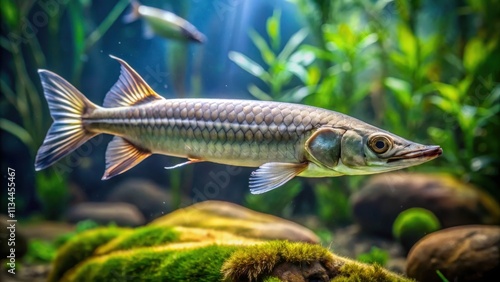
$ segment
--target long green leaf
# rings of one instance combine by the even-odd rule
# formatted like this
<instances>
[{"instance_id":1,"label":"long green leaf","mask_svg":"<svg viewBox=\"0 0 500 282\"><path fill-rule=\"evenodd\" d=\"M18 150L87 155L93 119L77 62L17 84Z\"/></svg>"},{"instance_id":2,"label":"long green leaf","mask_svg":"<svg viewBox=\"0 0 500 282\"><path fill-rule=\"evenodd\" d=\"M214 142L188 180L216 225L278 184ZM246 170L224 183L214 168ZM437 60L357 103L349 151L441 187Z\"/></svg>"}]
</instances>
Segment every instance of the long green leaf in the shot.
<instances>
[{"instance_id":1,"label":"long green leaf","mask_svg":"<svg viewBox=\"0 0 500 282\"><path fill-rule=\"evenodd\" d=\"M73 81L77 81L80 76L83 67L82 62L82 55L84 54L85 46L85 29L84 27L85 23L85 19L83 13L83 9L80 1L69 1L68 9L70 16L72 28L73 42L73 47L74 51L73 58Z\"/></svg>"},{"instance_id":2,"label":"long green leaf","mask_svg":"<svg viewBox=\"0 0 500 282\"><path fill-rule=\"evenodd\" d=\"M6 81L3 80L5 79L0 79L0 87L1 91L5 96L10 103L15 107L17 107L17 103L16 96L14 92L10 87Z\"/></svg>"},{"instance_id":3,"label":"long green leaf","mask_svg":"<svg viewBox=\"0 0 500 282\"><path fill-rule=\"evenodd\" d=\"M268 101L272 101L273 100L272 97L267 94L255 85L253 84L252 84L248 87L248 91L256 98L260 100Z\"/></svg>"},{"instance_id":4,"label":"long green leaf","mask_svg":"<svg viewBox=\"0 0 500 282\"><path fill-rule=\"evenodd\" d=\"M387 77L384 82L385 86L391 90L394 94L397 100L403 105L405 109L409 109L410 108L412 103L411 90L411 85L407 82L403 80L392 77Z\"/></svg>"},{"instance_id":5,"label":"long green leaf","mask_svg":"<svg viewBox=\"0 0 500 282\"><path fill-rule=\"evenodd\" d=\"M266 42L262 37L262 36L258 34L255 30L252 29L249 31L249 35L255 45L259 50L261 54L262 58L266 64L271 65L275 61L276 57Z\"/></svg>"},{"instance_id":6,"label":"long green leaf","mask_svg":"<svg viewBox=\"0 0 500 282\"><path fill-rule=\"evenodd\" d=\"M238 52L231 51L228 55L230 60L234 62L243 69L253 75L261 79L266 82L268 81L267 76L268 76L265 70L258 64L246 56Z\"/></svg>"},{"instance_id":7,"label":"long green leaf","mask_svg":"<svg viewBox=\"0 0 500 282\"><path fill-rule=\"evenodd\" d=\"M278 56L279 61L280 60L287 60L299 45L304 41L308 34L308 31L305 27L294 34L289 40L281 52Z\"/></svg>"},{"instance_id":8,"label":"long green leaf","mask_svg":"<svg viewBox=\"0 0 500 282\"><path fill-rule=\"evenodd\" d=\"M280 24L281 12L280 10L276 10L273 12L273 16L268 19L266 23L267 32L269 37L270 38L273 49L277 51L279 48L281 43L280 32Z\"/></svg>"},{"instance_id":9,"label":"long green leaf","mask_svg":"<svg viewBox=\"0 0 500 282\"><path fill-rule=\"evenodd\" d=\"M33 140L29 132L17 124L9 120L2 118L0 120L0 128L8 132L16 137L22 141L25 145L29 147L33 144Z\"/></svg>"}]
</instances>

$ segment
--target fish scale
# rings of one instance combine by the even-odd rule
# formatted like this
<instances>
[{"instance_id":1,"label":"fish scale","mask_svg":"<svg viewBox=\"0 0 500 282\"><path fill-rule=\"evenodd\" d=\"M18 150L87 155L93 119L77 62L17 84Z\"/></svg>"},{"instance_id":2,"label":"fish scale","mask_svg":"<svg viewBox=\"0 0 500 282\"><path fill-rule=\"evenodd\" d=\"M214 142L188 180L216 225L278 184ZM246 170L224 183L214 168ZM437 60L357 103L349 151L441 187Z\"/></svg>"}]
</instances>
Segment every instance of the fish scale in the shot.
<instances>
[{"instance_id":1,"label":"fish scale","mask_svg":"<svg viewBox=\"0 0 500 282\"><path fill-rule=\"evenodd\" d=\"M54 122L36 156L35 169L40 170L53 164L76 149L92 137L104 133L115 135L106 151L106 168L102 180L108 179L129 170L152 154L160 154L188 158L186 162L165 168L172 169L202 161L259 168L251 173L249 184L251 193L258 194L277 188L296 176L311 177L325 177L370 174L394 170L423 163L441 155L442 149L438 146L428 146L415 143L346 115L332 111L304 105L277 102L213 99L166 99L160 96L123 60L114 57L121 65L121 73L118 80L105 97L103 107L95 105L63 78L47 70L39 70L45 96Z\"/></svg>"}]
</instances>

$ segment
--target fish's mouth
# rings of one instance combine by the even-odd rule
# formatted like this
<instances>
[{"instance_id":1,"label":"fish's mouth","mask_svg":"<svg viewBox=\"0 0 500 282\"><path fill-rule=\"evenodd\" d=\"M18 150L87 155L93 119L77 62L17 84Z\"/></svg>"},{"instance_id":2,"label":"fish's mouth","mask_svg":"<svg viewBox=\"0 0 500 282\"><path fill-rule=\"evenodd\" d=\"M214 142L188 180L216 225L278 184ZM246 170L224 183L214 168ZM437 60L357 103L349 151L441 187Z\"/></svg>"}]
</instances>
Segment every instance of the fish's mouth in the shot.
<instances>
[{"instance_id":1,"label":"fish's mouth","mask_svg":"<svg viewBox=\"0 0 500 282\"><path fill-rule=\"evenodd\" d=\"M394 156L388 159L387 163L395 162L399 161L408 160L415 160L417 159L425 161L431 160L438 157L442 154L443 150L440 146L429 146L422 149L414 150L407 152L397 156Z\"/></svg>"}]
</instances>

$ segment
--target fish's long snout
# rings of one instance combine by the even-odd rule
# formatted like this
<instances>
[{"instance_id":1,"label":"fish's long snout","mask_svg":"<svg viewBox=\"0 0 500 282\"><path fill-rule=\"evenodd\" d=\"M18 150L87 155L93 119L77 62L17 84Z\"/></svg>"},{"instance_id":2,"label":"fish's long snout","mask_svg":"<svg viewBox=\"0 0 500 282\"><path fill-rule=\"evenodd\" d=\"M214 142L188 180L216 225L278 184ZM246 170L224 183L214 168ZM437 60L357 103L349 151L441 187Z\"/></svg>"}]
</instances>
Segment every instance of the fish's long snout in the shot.
<instances>
[{"instance_id":1,"label":"fish's long snout","mask_svg":"<svg viewBox=\"0 0 500 282\"><path fill-rule=\"evenodd\" d=\"M418 159L427 161L430 160L434 159L442 155L443 151L441 147L436 145L432 145L428 146L425 146L421 148L415 150L411 150L407 152L393 157L388 160L388 163L397 161L406 160L414 160Z\"/></svg>"},{"instance_id":2,"label":"fish's long snout","mask_svg":"<svg viewBox=\"0 0 500 282\"><path fill-rule=\"evenodd\" d=\"M436 158L442 155L443 151L441 147L436 145L432 146L429 146L426 150L422 151L422 156L425 157L429 157Z\"/></svg>"}]
</instances>

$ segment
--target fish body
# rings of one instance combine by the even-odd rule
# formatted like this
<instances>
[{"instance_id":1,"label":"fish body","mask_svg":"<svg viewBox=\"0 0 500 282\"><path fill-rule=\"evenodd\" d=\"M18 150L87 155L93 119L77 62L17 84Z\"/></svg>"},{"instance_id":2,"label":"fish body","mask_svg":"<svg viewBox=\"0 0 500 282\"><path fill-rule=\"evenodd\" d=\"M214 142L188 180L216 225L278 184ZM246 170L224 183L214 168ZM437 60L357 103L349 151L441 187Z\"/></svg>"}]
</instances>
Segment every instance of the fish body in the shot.
<instances>
[{"instance_id":1,"label":"fish body","mask_svg":"<svg viewBox=\"0 0 500 282\"><path fill-rule=\"evenodd\" d=\"M142 5L137 1L131 1L132 8L132 12L124 17L124 21L127 23L134 21L139 18L142 18L146 24L145 33L147 37L152 37L152 34L156 34L162 37L172 39L183 41L194 41L202 44L206 39L206 38L196 27L186 20L171 12L156 8Z\"/></svg>"},{"instance_id":2,"label":"fish body","mask_svg":"<svg viewBox=\"0 0 500 282\"><path fill-rule=\"evenodd\" d=\"M108 146L106 154L106 170L102 179L108 179L133 167L152 154L159 154L187 158L186 162L174 166L170 169L193 163L205 161L238 166L259 167L250 177L250 186L252 193L262 193L277 188L296 176L313 177L370 174L394 170L423 163L442 154L441 147L420 145L341 113L315 107L297 104L261 101L218 99L166 99L156 94L134 70L123 60L114 57L121 65L121 74L119 80L107 94L102 107L95 105L69 83L56 74L46 70L39 71L44 91L54 122L36 157L35 168L39 170L51 165L94 136L104 133L115 136Z\"/></svg>"}]
</instances>

